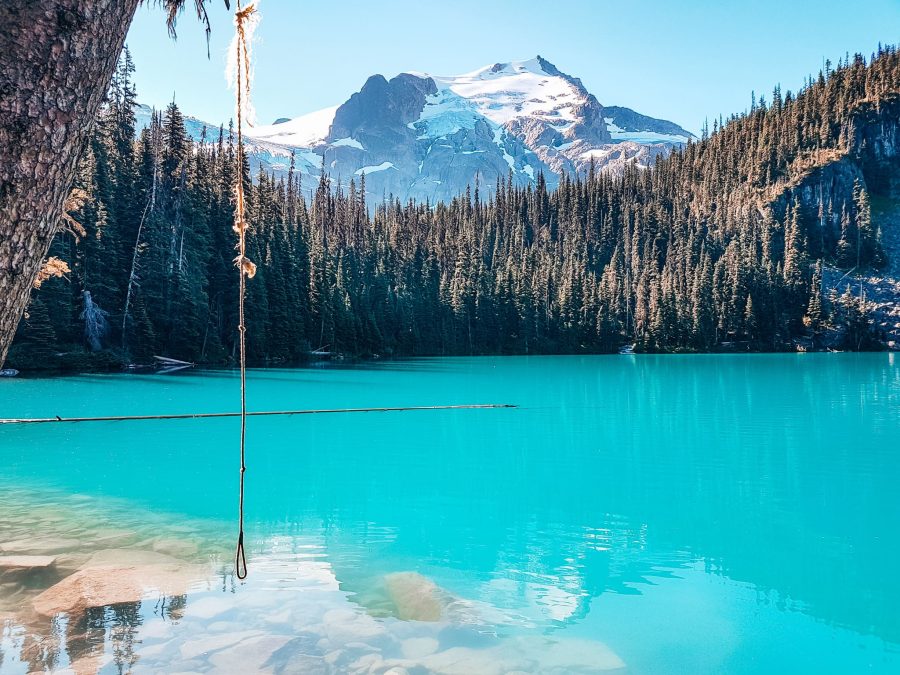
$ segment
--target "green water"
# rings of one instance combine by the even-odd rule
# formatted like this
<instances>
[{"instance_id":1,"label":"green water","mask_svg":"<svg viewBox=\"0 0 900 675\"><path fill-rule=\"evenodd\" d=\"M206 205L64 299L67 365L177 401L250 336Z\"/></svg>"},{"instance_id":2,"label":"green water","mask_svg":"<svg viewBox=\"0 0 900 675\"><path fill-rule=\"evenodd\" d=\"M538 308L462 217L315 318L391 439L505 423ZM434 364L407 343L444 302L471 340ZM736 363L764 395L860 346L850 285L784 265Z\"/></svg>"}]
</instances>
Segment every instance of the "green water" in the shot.
<instances>
[{"instance_id":1,"label":"green water","mask_svg":"<svg viewBox=\"0 0 900 675\"><path fill-rule=\"evenodd\" d=\"M242 586L224 572L221 587L209 586L196 603L226 602L221 614L264 631L289 631L269 619L281 615L292 634L334 610L379 624L378 653L387 658L403 639L428 635L445 648L479 649L524 639L596 641L610 648L632 673L900 672L900 360L893 354L804 354L431 359L357 367L251 371L248 389L251 410L514 402L518 409L251 418L249 422L247 498L251 580ZM237 421L217 420L0 427L0 489L22 489L16 503L36 495L78 495L132 506L134 514L207 525L206 537L227 547L232 542L237 488ZM237 378L233 372L189 372L172 376L96 376L0 381L0 417L211 412L236 409ZM371 599L382 575L414 570L444 589L465 611L437 623L381 618ZM192 619L190 595L184 620L169 623L145 606L139 625L150 627L142 644L160 647L133 665L175 670L178 641L216 629L206 611ZM23 630L10 619L0 649L0 672L26 672L13 652ZM559 671L532 654L529 670ZM347 661L332 672L354 671Z\"/></svg>"}]
</instances>

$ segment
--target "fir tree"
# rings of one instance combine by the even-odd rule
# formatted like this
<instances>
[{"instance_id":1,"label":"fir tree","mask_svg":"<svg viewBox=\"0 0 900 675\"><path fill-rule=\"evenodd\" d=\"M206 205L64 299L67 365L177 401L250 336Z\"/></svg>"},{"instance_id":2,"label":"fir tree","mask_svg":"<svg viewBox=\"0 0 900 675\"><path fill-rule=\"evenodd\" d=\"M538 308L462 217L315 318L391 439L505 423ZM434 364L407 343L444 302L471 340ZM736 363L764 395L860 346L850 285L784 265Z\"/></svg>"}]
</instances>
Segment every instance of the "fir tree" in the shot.
<instances>
[{"instance_id":1,"label":"fir tree","mask_svg":"<svg viewBox=\"0 0 900 675\"><path fill-rule=\"evenodd\" d=\"M47 309L41 299L36 297L30 303L26 313L18 329L14 348L11 354L10 363L15 366L26 367L52 367L53 359L56 349L56 338Z\"/></svg>"},{"instance_id":2,"label":"fir tree","mask_svg":"<svg viewBox=\"0 0 900 675\"><path fill-rule=\"evenodd\" d=\"M811 332L815 343L815 338L824 326L826 320L823 303L823 292L822 288L823 278L822 260L820 258L816 263L815 270L813 274L810 290L809 301L804 319L804 323Z\"/></svg>"}]
</instances>

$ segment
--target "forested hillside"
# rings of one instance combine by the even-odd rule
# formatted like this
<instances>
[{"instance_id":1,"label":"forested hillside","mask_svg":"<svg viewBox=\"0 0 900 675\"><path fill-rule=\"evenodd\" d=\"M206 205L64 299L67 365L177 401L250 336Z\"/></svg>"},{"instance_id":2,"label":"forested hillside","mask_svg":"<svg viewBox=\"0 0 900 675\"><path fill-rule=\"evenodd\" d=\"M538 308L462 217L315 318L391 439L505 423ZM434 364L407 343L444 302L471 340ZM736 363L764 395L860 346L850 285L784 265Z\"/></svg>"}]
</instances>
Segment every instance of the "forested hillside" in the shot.
<instances>
[{"instance_id":1,"label":"forested hillside","mask_svg":"<svg viewBox=\"0 0 900 675\"><path fill-rule=\"evenodd\" d=\"M783 350L829 346L857 349L878 347L879 335L869 324L858 288L839 296L823 292L823 269L874 270L887 263L878 222L872 216L871 198L890 203L900 194L900 57L895 48L880 49L868 63L859 55L827 68L796 94L778 90L754 102L749 112L715 123L703 138L644 170L632 167L617 177L595 171L563 179L557 191L500 184L491 200L481 199L477 184L448 204L415 204L365 196L364 176L346 191L335 190L324 174L317 186L302 186L294 173L283 178L243 173L253 230L249 245L260 272L248 284L248 350L254 364L297 361L317 347L352 355L399 355L609 352L627 343L642 351ZM231 224L235 147L230 130L210 130L204 145L191 143L174 102L135 138L133 68L126 54L83 157L65 231L60 233L8 360L15 367L108 367L147 360L155 354L208 363L227 363L234 360L237 287Z\"/></svg>"}]
</instances>

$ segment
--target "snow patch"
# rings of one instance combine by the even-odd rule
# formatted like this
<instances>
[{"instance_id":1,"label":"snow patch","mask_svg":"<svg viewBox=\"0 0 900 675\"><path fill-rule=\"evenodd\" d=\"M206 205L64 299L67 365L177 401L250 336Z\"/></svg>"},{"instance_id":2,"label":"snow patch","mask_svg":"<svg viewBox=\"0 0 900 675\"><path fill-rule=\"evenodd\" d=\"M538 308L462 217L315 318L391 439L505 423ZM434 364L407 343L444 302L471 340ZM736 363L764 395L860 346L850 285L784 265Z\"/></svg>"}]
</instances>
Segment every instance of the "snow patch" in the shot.
<instances>
[{"instance_id":1,"label":"snow patch","mask_svg":"<svg viewBox=\"0 0 900 675\"><path fill-rule=\"evenodd\" d=\"M669 134L665 134L648 131L635 131L631 132L623 131L614 131L610 128L610 134L614 143L630 141L644 145L662 143L686 144L689 139L685 135Z\"/></svg>"},{"instance_id":2,"label":"snow patch","mask_svg":"<svg viewBox=\"0 0 900 675\"><path fill-rule=\"evenodd\" d=\"M418 121L406 125L419 132L418 140L431 138L433 139L442 138L455 133L462 129L473 129L481 117L475 107L470 102L451 91L444 90L426 97L426 103Z\"/></svg>"},{"instance_id":3,"label":"snow patch","mask_svg":"<svg viewBox=\"0 0 900 675\"><path fill-rule=\"evenodd\" d=\"M295 157L311 166L313 168L320 168L322 161L322 156L316 154L309 150L305 150L295 153Z\"/></svg>"},{"instance_id":4,"label":"snow patch","mask_svg":"<svg viewBox=\"0 0 900 675\"><path fill-rule=\"evenodd\" d=\"M340 147L352 147L357 149L364 150L363 145L357 140L349 137L345 137L337 140L332 143L333 146Z\"/></svg>"},{"instance_id":5,"label":"snow patch","mask_svg":"<svg viewBox=\"0 0 900 675\"><path fill-rule=\"evenodd\" d=\"M603 118L614 143L630 141L642 144L668 143L681 144L687 144L689 137L679 134L666 134L649 131L629 131L622 128L614 123L614 117Z\"/></svg>"},{"instance_id":6,"label":"snow patch","mask_svg":"<svg viewBox=\"0 0 900 675\"><path fill-rule=\"evenodd\" d=\"M359 175L364 173L369 174L382 171L389 169L396 169L393 163L389 162L384 162L378 165L373 165L362 167L356 170L354 174Z\"/></svg>"},{"instance_id":7,"label":"snow patch","mask_svg":"<svg viewBox=\"0 0 900 675\"><path fill-rule=\"evenodd\" d=\"M504 160L505 160L512 170L515 170L515 160L507 151L503 142L503 135L505 135L505 130L499 126L494 129L494 136L493 141L503 153Z\"/></svg>"},{"instance_id":8,"label":"snow patch","mask_svg":"<svg viewBox=\"0 0 900 675\"><path fill-rule=\"evenodd\" d=\"M246 135L252 138L297 147L311 147L322 143L327 136L338 106L333 106L298 117L278 124L255 127L247 131Z\"/></svg>"},{"instance_id":9,"label":"snow patch","mask_svg":"<svg viewBox=\"0 0 900 675\"><path fill-rule=\"evenodd\" d=\"M615 153L619 152L618 148L607 146L593 149L581 153L580 158L585 160L594 159L603 159Z\"/></svg>"},{"instance_id":10,"label":"snow patch","mask_svg":"<svg viewBox=\"0 0 900 675\"><path fill-rule=\"evenodd\" d=\"M516 118L526 116L571 123L576 120L576 107L585 101L582 95L570 82L561 77L549 75L542 69L537 59L532 59L485 67L464 75L432 78L441 92L451 92L471 102L478 112L497 124L501 125Z\"/></svg>"},{"instance_id":11,"label":"snow patch","mask_svg":"<svg viewBox=\"0 0 900 675\"><path fill-rule=\"evenodd\" d=\"M607 128L610 133L623 133L625 130L614 124L614 118L610 117L607 117L603 119L606 124Z\"/></svg>"}]
</instances>

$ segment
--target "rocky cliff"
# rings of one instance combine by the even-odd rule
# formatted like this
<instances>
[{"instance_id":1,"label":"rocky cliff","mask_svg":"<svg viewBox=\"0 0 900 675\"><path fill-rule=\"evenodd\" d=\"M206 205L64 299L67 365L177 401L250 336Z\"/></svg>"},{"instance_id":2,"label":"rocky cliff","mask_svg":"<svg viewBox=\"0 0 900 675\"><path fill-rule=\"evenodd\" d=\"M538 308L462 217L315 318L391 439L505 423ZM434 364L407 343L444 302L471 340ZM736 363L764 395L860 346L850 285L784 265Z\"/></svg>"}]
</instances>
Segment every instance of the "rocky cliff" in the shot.
<instances>
[{"instance_id":1,"label":"rocky cliff","mask_svg":"<svg viewBox=\"0 0 900 675\"><path fill-rule=\"evenodd\" d=\"M842 213L854 211L853 194L856 184L867 190L873 203L871 224L880 231L882 244L887 260L885 267L879 270L840 270L835 267L826 269L824 283L826 293L834 292L840 294L849 283L857 295L865 295L876 327L889 347L900 350L900 95L891 94L880 101L879 106L865 101L856 108L844 132L845 142L844 149L806 158L791 177L777 186L764 202L761 212L768 212L777 219L784 218L788 205L798 203L807 225L820 227L824 238L835 242L840 236Z\"/></svg>"}]
</instances>

